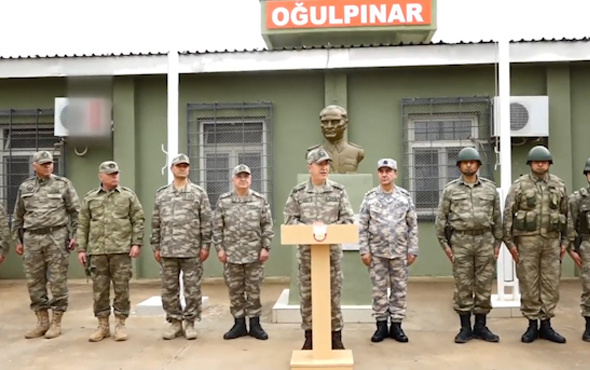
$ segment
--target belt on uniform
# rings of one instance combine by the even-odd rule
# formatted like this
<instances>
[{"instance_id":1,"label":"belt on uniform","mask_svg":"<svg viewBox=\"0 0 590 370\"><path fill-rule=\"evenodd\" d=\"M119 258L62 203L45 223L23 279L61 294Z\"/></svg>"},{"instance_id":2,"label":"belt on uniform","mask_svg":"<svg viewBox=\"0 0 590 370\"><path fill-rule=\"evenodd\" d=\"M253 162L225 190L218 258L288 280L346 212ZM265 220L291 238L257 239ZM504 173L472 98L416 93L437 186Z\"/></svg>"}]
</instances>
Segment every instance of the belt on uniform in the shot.
<instances>
[{"instance_id":1,"label":"belt on uniform","mask_svg":"<svg viewBox=\"0 0 590 370\"><path fill-rule=\"evenodd\" d=\"M25 232L27 232L31 234L40 235L48 234L53 232L54 231L61 229L67 226L68 225L58 225L60 226L55 226L42 228L36 229L26 229Z\"/></svg>"},{"instance_id":2,"label":"belt on uniform","mask_svg":"<svg viewBox=\"0 0 590 370\"><path fill-rule=\"evenodd\" d=\"M453 230L453 232L466 235L477 236L483 235L486 233L491 231L491 229L479 229L477 230Z\"/></svg>"}]
</instances>

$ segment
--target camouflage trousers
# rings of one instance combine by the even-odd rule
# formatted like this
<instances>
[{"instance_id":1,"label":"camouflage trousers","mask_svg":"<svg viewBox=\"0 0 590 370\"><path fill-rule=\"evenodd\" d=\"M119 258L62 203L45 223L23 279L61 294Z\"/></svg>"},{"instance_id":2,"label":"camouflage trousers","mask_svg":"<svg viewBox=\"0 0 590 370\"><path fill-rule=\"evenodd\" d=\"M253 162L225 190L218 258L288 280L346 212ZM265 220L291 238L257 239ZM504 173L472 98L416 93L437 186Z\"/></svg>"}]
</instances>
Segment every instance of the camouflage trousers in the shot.
<instances>
[{"instance_id":1,"label":"camouflage trousers","mask_svg":"<svg viewBox=\"0 0 590 370\"><path fill-rule=\"evenodd\" d=\"M374 256L372 256L370 265L368 269L372 284L373 314L377 321L386 321L390 316L392 322L400 322L406 317L406 313L407 301L406 303L408 274L407 257L391 259ZM388 288L391 290L388 298Z\"/></svg>"},{"instance_id":2,"label":"camouflage trousers","mask_svg":"<svg viewBox=\"0 0 590 370\"><path fill-rule=\"evenodd\" d=\"M202 309L202 301L201 284L203 272L203 266L201 260L195 256L190 258L162 258L161 265L162 293L162 302L163 308L166 313L166 320L170 322L174 320L195 322L195 320L200 321ZM180 289L179 276L182 271L183 275L183 284L185 304L184 311L182 308L180 298Z\"/></svg>"},{"instance_id":3,"label":"camouflage trousers","mask_svg":"<svg viewBox=\"0 0 590 370\"><path fill-rule=\"evenodd\" d=\"M581 303L581 312L582 316L586 317L590 317L590 241L583 241L580 247L580 252L582 260L582 267L580 273L580 278L582 286Z\"/></svg>"},{"instance_id":4,"label":"camouflage trousers","mask_svg":"<svg viewBox=\"0 0 590 370\"><path fill-rule=\"evenodd\" d=\"M516 267L517 274L519 281L521 296L521 311L523 316L533 320L537 319L544 320L553 317L555 308L559 299L559 286L561 271L559 239L555 238L548 239L538 235L534 236L521 236L517 237L516 242L519 254L519 262Z\"/></svg>"},{"instance_id":5,"label":"camouflage trousers","mask_svg":"<svg viewBox=\"0 0 590 370\"><path fill-rule=\"evenodd\" d=\"M230 312L234 318L251 317L260 317L262 309L260 298L260 294L264 273L264 266L262 262L257 261L255 262L242 264L228 263L224 264L224 278L229 291L230 305Z\"/></svg>"},{"instance_id":6,"label":"camouflage trousers","mask_svg":"<svg viewBox=\"0 0 590 370\"><path fill-rule=\"evenodd\" d=\"M312 309L311 276L311 251L309 246L298 247L297 257L299 266L298 271L298 281L300 292L300 310L302 318L302 329L307 330L312 330ZM341 295L343 276L341 266L342 250L338 247L331 247L330 254L330 280L331 302L331 326L333 331L338 331L343 329L343 319L341 309Z\"/></svg>"},{"instance_id":7,"label":"camouflage trousers","mask_svg":"<svg viewBox=\"0 0 590 370\"><path fill-rule=\"evenodd\" d=\"M68 231L65 227L46 234L33 234L29 232L25 232L24 237L24 270L26 275L29 294L31 303L30 308L35 312L50 309L65 312L68 306L68 297L67 276L69 264L69 252L66 246L68 238ZM52 298L48 297L47 285L48 281L51 292Z\"/></svg>"},{"instance_id":8,"label":"camouflage trousers","mask_svg":"<svg viewBox=\"0 0 590 370\"><path fill-rule=\"evenodd\" d=\"M126 253L121 254L103 254L90 256L90 273L93 283L94 313L96 317L107 317L111 314L110 295L110 288L112 283L114 294L114 298L112 307L116 316L129 317L130 306L129 282L132 276L132 266L131 257Z\"/></svg>"},{"instance_id":9,"label":"camouflage trousers","mask_svg":"<svg viewBox=\"0 0 590 370\"><path fill-rule=\"evenodd\" d=\"M454 299L453 308L458 314L467 313L482 314L486 315L492 310L491 299L492 287L495 274L494 244L495 240L491 231L481 235L469 235L456 232L452 234L451 241L452 249L454 257L453 267L454 287Z\"/></svg>"}]
</instances>

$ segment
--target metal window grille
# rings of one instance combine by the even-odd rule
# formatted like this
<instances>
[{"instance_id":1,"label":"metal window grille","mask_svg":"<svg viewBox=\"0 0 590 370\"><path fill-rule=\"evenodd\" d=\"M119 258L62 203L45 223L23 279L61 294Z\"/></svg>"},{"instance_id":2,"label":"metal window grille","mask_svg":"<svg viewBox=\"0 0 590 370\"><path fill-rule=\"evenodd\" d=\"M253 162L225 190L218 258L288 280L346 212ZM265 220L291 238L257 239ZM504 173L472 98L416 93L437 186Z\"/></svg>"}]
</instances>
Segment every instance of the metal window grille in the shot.
<instances>
[{"instance_id":1,"label":"metal window grille","mask_svg":"<svg viewBox=\"0 0 590 370\"><path fill-rule=\"evenodd\" d=\"M475 147L482 157L482 165L479 171L480 176L492 179L494 160L494 154L490 136L491 121L490 98L485 97L425 98L402 99L401 105L404 139L404 164L403 171L404 185L412 195L420 219L434 219L442 191L448 182L459 177L460 173L456 165L457 154L464 147Z\"/></svg>"},{"instance_id":2,"label":"metal window grille","mask_svg":"<svg viewBox=\"0 0 590 370\"><path fill-rule=\"evenodd\" d=\"M188 123L188 154L192 162L197 164L191 172L191 180L202 185L207 192L212 206L216 204L219 196L223 193L233 189L231 174L232 169L239 164L245 164L250 167L252 174L252 189L266 196L270 203L272 199L272 104L267 101L257 103L213 104L189 104L187 113Z\"/></svg>"},{"instance_id":3,"label":"metal window grille","mask_svg":"<svg viewBox=\"0 0 590 370\"><path fill-rule=\"evenodd\" d=\"M64 175L64 165L63 144L60 138L54 136L54 109L11 110L0 110L0 137L1 145L0 156L0 197L8 213L12 215L19 186L26 179L34 175L31 163L35 151L46 150L54 154L54 174Z\"/></svg>"}]
</instances>

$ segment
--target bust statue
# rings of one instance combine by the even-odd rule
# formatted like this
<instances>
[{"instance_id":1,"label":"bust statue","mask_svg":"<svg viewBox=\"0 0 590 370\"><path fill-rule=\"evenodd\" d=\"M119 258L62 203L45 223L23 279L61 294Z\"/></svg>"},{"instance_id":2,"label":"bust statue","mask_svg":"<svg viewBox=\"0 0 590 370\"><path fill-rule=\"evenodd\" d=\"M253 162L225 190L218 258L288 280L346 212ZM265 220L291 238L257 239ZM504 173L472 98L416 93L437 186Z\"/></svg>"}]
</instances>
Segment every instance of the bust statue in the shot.
<instances>
[{"instance_id":1,"label":"bust statue","mask_svg":"<svg viewBox=\"0 0 590 370\"><path fill-rule=\"evenodd\" d=\"M344 108L336 105L329 105L323 109L320 113L321 130L325 140L322 144L318 144L308 148L307 153L312 150L321 147L330 155L331 160L331 172L342 174L357 172L358 164L365 158L364 150L359 146L345 140L344 136L349 124L347 112Z\"/></svg>"}]
</instances>

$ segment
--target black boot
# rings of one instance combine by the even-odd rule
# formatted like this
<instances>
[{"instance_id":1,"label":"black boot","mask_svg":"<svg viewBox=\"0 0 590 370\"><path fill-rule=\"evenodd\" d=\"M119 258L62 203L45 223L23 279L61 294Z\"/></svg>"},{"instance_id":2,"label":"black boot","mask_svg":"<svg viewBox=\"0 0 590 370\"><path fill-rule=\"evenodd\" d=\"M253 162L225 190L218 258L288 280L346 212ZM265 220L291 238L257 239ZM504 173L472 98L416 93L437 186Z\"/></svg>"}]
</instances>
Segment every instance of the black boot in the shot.
<instances>
[{"instance_id":1,"label":"black boot","mask_svg":"<svg viewBox=\"0 0 590 370\"><path fill-rule=\"evenodd\" d=\"M390 333L389 333L391 338L399 342L403 342L404 343L409 341L408 337L405 334L402 328L401 327L401 322L392 322L391 325L390 329Z\"/></svg>"},{"instance_id":2,"label":"black boot","mask_svg":"<svg viewBox=\"0 0 590 370\"><path fill-rule=\"evenodd\" d=\"M546 319L541 321L541 324L539 332L539 337L556 343L566 343L566 339L554 330L551 326L550 319Z\"/></svg>"},{"instance_id":3,"label":"black boot","mask_svg":"<svg viewBox=\"0 0 590 370\"><path fill-rule=\"evenodd\" d=\"M583 341L590 342L590 317L586 316L585 319L586 323L585 328L585 330L582 337Z\"/></svg>"},{"instance_id":4,"label":"black boot","mask_svg":"<svg viewBox=\"0 0 590 370\"><path fill-rule=\"evenodd\" d=\"M223 338L227 340L234 339L244 336L248 335L248 332L246 326L246 321L244 317L240 318L236 318L234 319L235 323L234 324L230 330L224 334Z\"/></svg>"},{"instance_id":5,"label":"black boot","mask_svg":"<svg viewBox=\"0 0 590 370\"><path fill-rule=\"evenodd\" d=\"M346 348L343 346L342 339L342 335L341 331L332 331L332 349L335 350L343 350Z\"/></svg>"},{"instance_id":6,"label":"black boot","mask_svg":"<svg viewBox=\"0 0 590 370\"><path fill-rule=\"evenodd\" d=\"M263 329L260 324L260 318L258 317L251 317L249 320L249 335L257 339L261 340L265 340L269 339L267 334Z\"/></svg>"},{"instance_id":7,"label":"black boot","mask_svg":"<svg viewBox=\"0 0 590 370\"><path fill-rule=\"evenodd\" d=\"M532 342L539 337L538 324L537 320L530 320L529 318L529 325L525 333L522 335L521 340L524 343L530 343Z\"/></svg>"},{"instance_id":8,"label":"black boot","mask_svg":"<svg viewBox=\"0 0 590 370\"><path fill-rule=\"evenodd\" d=\"M305 330L304 337L305 335L305 341L303 345L302 350L312 350L313 347L312 342L312 330Z\"/></svg>"},{"instance_id":9,"label":"black boot","mask_svg":"<svg viewBox=\"0 0 590 370\"><path fill-rule=\"evenodd\" d=\"M460 319L461 328L459 333L455 337L454 342L462 344L468 341L473 338L473 334L471 326L471 313L464 313L459 315Z\"/></svg>"},{"instance_id":10,"label":"black boot","mask_svg":"<svg viewBox=\"0 0 590 370\"><path fill-rule=\"evenodd\" d=\"M489 330L486 325L486 315L482 314L475 314L475 323L473 329L473 337L479 339L489 342L499 342L499 337Z\"/></svg>"},{"instance_id":11,"label":"black boot","mask_svg":"<svg viewBox=\"0 0 590 370\"><path fill-rule=\"evenodd\" d=\"M377 321L376 323L377 329L371 338L371 342L380 342L387 338L389 334L388 331L387 322L388 321L385 320L381 321Z\"/></svg>"}]
</instances>

